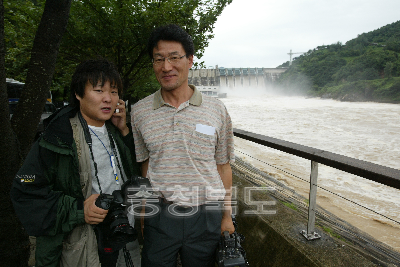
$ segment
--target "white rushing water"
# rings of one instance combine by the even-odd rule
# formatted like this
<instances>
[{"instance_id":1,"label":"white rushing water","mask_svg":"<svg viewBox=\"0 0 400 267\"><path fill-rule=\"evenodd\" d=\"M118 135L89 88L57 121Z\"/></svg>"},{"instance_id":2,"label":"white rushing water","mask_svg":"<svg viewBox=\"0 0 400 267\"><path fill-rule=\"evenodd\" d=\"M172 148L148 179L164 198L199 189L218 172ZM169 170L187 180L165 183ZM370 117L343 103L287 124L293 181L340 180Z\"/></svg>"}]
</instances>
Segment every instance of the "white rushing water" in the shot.
<instances>
[{"instance_id":1,"label":"white rushing water","mask_svg":"<svg viewBox=\"0 0 400 267\"><path fill-rule=\"evenodd\" d=\"M225 104L231 116L233 123L233 127L319 149L382 165L400 170L400 105L365 102L361 103L342 102L324 99L297 97L289 97L263 94L260 90L242 89L242 91L228 91L228 98L221 99ZM400 222L400 190L379 184L320 164L319 168L318 185L388 217L392 220L369 211L319 188L318 193L317 204L385 243L400 251L400 224L393 221ZM259 161L253 159L253 157L308 181L310 173L310 161L282 152L246 141L235 137L236 155L278 179L308 198L309 184Z\"/></svg>"}]
</instances>

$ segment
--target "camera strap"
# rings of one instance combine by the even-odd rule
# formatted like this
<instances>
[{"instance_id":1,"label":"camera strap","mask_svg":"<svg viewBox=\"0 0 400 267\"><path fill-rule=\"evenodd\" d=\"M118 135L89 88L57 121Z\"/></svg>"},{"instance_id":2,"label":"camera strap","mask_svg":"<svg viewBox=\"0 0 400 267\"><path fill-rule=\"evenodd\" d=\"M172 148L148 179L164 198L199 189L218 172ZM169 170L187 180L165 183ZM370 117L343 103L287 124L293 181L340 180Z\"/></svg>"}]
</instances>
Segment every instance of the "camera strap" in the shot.
<instances>
[{"instance_id":1,"label":"camera strap","mask_svg":"<svg viewBox=\"0 0 400 267\"><path fill-rule=\"evenodd\" d=\"M134 267L134 265L130 254L126 247L126 245L123 249L124 256L126 265L128 267Z\"/></svg>"},{"instance_id":2,"label":"camera strap","mask_svg":"<svg viewBox=\"0 0 400 267\"><path fill-rule=\"evenodd\" d=\"M107 148L103 141L101 140L94 130L89 127L89 130L95 135L102 145L106 151L109 157L110 161L111 168L112 168L115 180L116 183L119 184L119 180L115 162L116 149L111 148L111 154L110 152ZM113 143L110 135L109 133L108 137L110 141L110 147L112 142L113 145Z\"/></svg>"},{"instance_id":3,"label":"camera strap","mask_svg":"<svg viewBox=\"0 0 400 267\"><path fill-rule=\"evenodd\" d=\"M119 184L119 180L116 167L117 168L118 167L123 182L125 182L125 180L123 176L123 173L118 155L116 146L113 138L110 132L109 126L106 123L106 127L109 140L112 152L110 153L107 149L104 144L101 140L93 130L92 131L103 145L110 157L110 163L113 170L114 177L116 182ZM90 133L91 128L90 130L86 121L83 117L80 111L78 111L78 117L80 121L83 128L83 130L86 142L88 144L90 153L94 164L95 173L95 177L97 181L99 187L100 195L102 192L100 181L98 175L98 169L97 164L94 158L93 150L92 145L93 144L92 139Z\"/></svg>"},{"instance_id":4,"label":"camera strap","mask_svg":"<svg viewBox=\"0 0 400 267\"><path fill-rule=\"evenodd\" d=\"M78 111L78 117L82 126L86 142L88 144L90 153L93 161L95 172L95 177L98 183L100 194L102 194L102 191L100 183L98 176L98 171L97 164L94 158L92 147L92 140L90 135L89 128L86 121L83 117L80 111Z\"/></svg>"}]
</instances>

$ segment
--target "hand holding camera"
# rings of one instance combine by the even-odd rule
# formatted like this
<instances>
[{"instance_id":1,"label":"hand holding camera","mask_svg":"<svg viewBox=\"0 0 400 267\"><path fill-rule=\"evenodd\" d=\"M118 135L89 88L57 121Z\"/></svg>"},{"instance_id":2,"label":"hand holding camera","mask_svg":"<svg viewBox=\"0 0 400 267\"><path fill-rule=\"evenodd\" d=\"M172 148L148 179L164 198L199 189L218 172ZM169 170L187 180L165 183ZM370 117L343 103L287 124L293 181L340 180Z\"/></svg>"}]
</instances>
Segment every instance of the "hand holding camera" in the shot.
<instances>
[{"instance_id":1,"label":"hand holding camera","mask_svg":"<svg viewBox=\"0 0 400 267\"><path fill-rule=\"evenodd\" d=\"M129 221L125 211L124 198L121 190L115 190L112 195L108 194L100 194L95 203L97 207L109 211L103 222L95 228L98 239L99 250L101 250L105 253L114 252L120 250L128 243L134 241L137 237L137 233L133 227L129 223Z\"/></svg>"},{"instance_id":2,"label":"hand holding camera","mask_svg":"<svg viewBox=\"0 0 400 267\"><path fill-rule=\"evenodd\" d=\"M228 231L224 231L220 239L219 245L216 254L218 267L243 267L250 266L246 258L246 253L241 244L244 240L244 236L236 232L236 231L230 235ZM237 228L237 224L234 216L232 214L232 220L236 230Z\"/></svg>"},{"instance_id":3,"label":"hand holding camera","mask_svg":"<svg viewBox=\"0 0 400 267\"><path fill-rule=\"evenodd\" d=\"M84 212L85 222L93 225L98 224L102 222L106 216L108 212L108 210L102 209L95 205L96 199L98 198L99 194L94 194L87 198L84 202Z\"/></svg>"},{"instance_id":4,"label":"hand holding camera","mask_svg":"<svg viewBox=\"0 0 400 267\"><path fill-rule=\"evenodd\" d=\"M105 253L118 251L128 243L134 241L137 237L137 232L129 223L126 210L130 204L127 200L129 195L130 197L134 196L140 199L152 194L151 193L151 186L147 178L145 178L138 176L134 176L123 184L120 190L116 190L111 194L100 194L96 200L95 205L103 210L107 210L108 212L103 222L97 225L95 229L98 240L99 250L104 251ZM148 190L144 192L140 190L143 186Z\"/></svg>"}]
</instances>

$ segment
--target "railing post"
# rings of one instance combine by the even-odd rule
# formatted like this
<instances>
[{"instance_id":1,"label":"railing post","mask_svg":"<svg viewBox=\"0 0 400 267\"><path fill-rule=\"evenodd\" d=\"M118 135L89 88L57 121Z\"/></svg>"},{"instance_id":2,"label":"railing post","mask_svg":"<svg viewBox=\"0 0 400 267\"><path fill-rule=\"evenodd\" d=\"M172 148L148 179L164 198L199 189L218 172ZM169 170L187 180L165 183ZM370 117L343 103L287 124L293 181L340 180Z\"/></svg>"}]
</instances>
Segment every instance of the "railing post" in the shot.
<instances>
[{"instance_id":1,"label":"railing post","mask_svg":"<svg viewBox=\"0 0 400 267\"><path fill-rule=\"evenodd\" d=\"M308 220L307 231L303 230L302 229L301 234L308 240L312 240L317 239L321 237L319 234L314 231L315 227L315 220L316 198L317 190L318 168L318 162L312 161L311 162L310 187L309 197L309 201Z\"/></svg>"}]
</instances>

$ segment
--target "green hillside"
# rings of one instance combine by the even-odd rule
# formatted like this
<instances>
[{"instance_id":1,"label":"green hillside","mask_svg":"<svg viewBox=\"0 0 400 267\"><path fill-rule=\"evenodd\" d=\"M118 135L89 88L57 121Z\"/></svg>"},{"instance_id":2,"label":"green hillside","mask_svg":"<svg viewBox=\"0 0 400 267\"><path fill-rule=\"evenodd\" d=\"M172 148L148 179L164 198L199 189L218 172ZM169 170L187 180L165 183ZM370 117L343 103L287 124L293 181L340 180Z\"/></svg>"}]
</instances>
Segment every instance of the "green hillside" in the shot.
<instances>
[{"instance_id":1,"label":"green hillside","mask_svg":"<svg viewBox=\"0 0 400 267\"><path fill-rule=\"evenodd\" d=\"M368 33L364 33L344 44L339 43L318 47L294 59L290 67L288 62L277 67L289 67L287 71L281 76L278 82L286 93L293 94L302 94L338 99L345 101L368 101L400 103L400 20Z\"/></svg>"}]
</instances>

